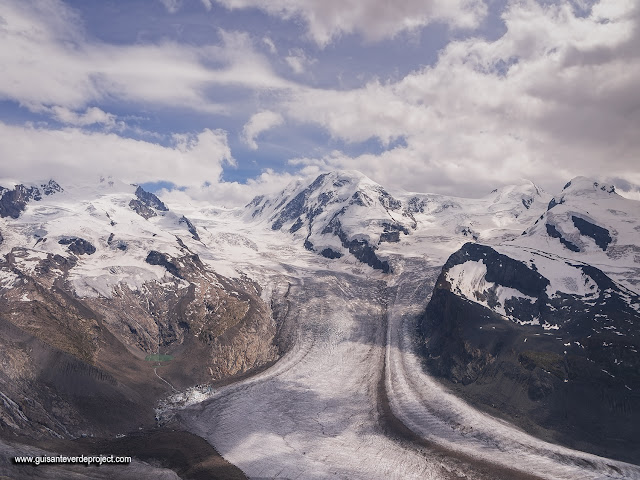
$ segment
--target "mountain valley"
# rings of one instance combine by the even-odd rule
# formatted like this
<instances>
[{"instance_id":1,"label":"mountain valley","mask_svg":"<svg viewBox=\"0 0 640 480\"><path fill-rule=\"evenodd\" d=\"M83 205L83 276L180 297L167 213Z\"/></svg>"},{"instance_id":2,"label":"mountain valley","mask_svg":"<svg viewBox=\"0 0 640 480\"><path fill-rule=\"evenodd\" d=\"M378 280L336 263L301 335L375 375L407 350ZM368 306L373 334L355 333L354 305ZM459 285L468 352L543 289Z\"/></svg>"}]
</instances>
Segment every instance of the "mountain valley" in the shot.
<instances>
[{"instance_id":1,"label":"mountain valley","mask_svg":"<svg viewBox=\"0 0 640 480\"><path fill-rule=\"evenodd\" d=\"M634 430L640 419L640 242L640 202L619 197L612 187L578 176L554 197L530 182L503 187L479 199L412 193L391 193L359 172L332 172L292 184L278 194L258 196L243 209L169 204L138 186L103 177L93 185L59 185L54 180L0 189L0 341L5 354L0 369L0 433L5 451L75 445L95 444L112 450L129 438L131 447L176 431L192 446L202 439L250 478L640 478L640 448ZM133 452L136 478L198 478L198 473ZM41 475L82 478L82 470L43 465ZM36 467L20 467L6 462L0 472L16 477Z\"/></svg>"}]
</instances>

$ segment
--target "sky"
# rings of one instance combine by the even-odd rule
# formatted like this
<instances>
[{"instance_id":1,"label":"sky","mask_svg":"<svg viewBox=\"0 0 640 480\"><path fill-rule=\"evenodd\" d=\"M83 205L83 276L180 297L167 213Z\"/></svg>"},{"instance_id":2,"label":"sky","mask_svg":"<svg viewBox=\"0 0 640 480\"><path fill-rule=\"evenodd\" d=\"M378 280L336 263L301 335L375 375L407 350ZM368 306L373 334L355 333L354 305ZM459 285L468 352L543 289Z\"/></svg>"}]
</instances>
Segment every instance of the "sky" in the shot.
<instances>
[{"instance_id":1,"label":"sky","mask_svg":"<svg viewBox=\"0 0 640 480\"><path fill-rule=\"evenodd\" d=\"M388 189L479 197L500 186L530 180L554 194L573 176L584 175L612 181L625 190L638 189L640 177L640 2L628 0L241 0L0 0L0 179L25 182L56 178L60 183L94 181L100 176L110 176L170 194L221 204L242 205L258 193L276 191L295 179L337 169L359 170Z\"/></svg>"}]
</instances>

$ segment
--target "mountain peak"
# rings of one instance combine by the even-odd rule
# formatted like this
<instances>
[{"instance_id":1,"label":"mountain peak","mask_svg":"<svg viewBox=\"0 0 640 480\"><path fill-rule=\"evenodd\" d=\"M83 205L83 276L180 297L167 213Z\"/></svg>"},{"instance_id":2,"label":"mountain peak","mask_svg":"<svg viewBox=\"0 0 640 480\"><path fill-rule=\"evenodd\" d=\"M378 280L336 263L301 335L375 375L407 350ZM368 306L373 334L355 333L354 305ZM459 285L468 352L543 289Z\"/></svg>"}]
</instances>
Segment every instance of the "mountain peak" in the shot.
<instances>
[{"instance_id":1,"label":"mountain peak","mask_svg":"<svg viewBox=\"0 0 640 480\"><path fill-rule=\"evenodd\" d=\"M374 268L388 272L390 268L387 262L378 258L375 251L380 242L399 241L400 232L407 234L415 224L410 215L403 215L401 201L393 197L381 186L360 172L354 171L333 171L320 174L312 182L291 184L278 195L257 197L248 205L248 213L253 217L269 222L271 229L286 231L297 236L302 236L305 249L317 252L328 258L338 258L348 253Z\"/></svg>"},{"instance_id":2,"label":"mountain peak","mask_svg":"<svg viewBox=\"0 0 640 480\"><path fill-rule=\"evenodd\" d=\"M530 210L535 203L548 202L551 196L530 180L523 180L521 183L509 185L494 189L484 198L492 203L491 210L500 209L505 207L509 208L515 205L522 205L526 210Z\"/></svg>"},{"instance_id":3,"label":"mountain peak","mask_svg":"<svg viewBox=\"0 0 640 480\"><path fill-rule=\"evenodd\" d=\"M607 195L616 194L614 186L596 181L595 179L582 176L577 176L568 182L562 189L562 193L581 194L589 194L595 192L602 196L602 192Z\"/></svg>"},{"instance_id":4,"label":"mountain peak","mask_svg":"<svg viewBox=\"0 0 640 480\"><path fill-rule=\"evenodd\" d=\"M529 247L551 250L560 255L572 258L582 258L586 255L599 257L601 263L626 258L624 262L630 265L637 263L637 256L634 252L640 221L635 203L617 194L614 187L591 178L580 176L572 179L549 203L546 211L525 233L518 242ZM626 281L626 274L619 277ZM632 272L632 276L638 275Z\"/></svg>"},{"instance_id":5,"label":"mountain peak","mask_svg":"<svg viewBox=\"0 0 640 480\"><path fill-rule=\"evenodd\" d=\"M27 204L31 201L38 201L42 200L43 196L47 196L64 191L60 185L51 178L49 181L38 185L31 185L17 184L11 189L0 187L0 217L7 217L18 218L21 213L25 209Z\"/></svg>"},{"instance_id":6,"label":"mountain peak","mask_svg":"<svg viewBox=\"0 0 640 480\"><path fill-rule=\"evenodd\" d=\"M545 194L546 192L532 181L523 179L520 183L506 185L494 189L485 197L500 197L506 195L528 195L541 196Z\"/></svg>"},{"instance_id":7,"label":"mountain peak","mask_svg":"<svg viewBox=\"0 0 640 480\"><path fill-rule=\"evenodd\" d=\"M314 189L338 189L349 186L357 188L369 186L380 187L380 185L359 171L353 170L337 170L320 174L310 185Z\"/></svg>"},{"instance_id":8,"label":"mountain peak","mask_svg":"<svg viewBox=\"0 0 640 480\"><path fill-rule=\"evenodd\" d=\"M553 197L549 203L547 210L550 210L556 206L567 202L572 203L576 203L577 208L585 197L596 199L621 198L616 192L614 186L609 184L601 183L591 178L581 176L577 176L565 184L560 194Z\"/></svg>"}]
</instances>

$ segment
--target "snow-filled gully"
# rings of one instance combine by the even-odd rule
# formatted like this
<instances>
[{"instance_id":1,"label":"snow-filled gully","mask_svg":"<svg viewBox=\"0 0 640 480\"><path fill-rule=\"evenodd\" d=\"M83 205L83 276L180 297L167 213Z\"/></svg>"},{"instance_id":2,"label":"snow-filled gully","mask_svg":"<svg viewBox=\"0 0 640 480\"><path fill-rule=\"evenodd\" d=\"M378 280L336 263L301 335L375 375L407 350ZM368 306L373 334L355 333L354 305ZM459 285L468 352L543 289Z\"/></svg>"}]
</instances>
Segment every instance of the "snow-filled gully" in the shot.
<instances>
[{"instance_id":1,"label":"snow-filled gully","mask_svg":"<svg viewBox=\"0 0 640 480\"><path fill-rule=\"evenodd\" d=\"M415 320L426 304L429 291L439 270L417 262L406 261L403 272L389 282L342 273L316 272L292 284L289 294L289 320L295 322L296 338L289 352L272 367L251 378L219 389L210 399L185 409L178 415L186 427L207 439L225 458L239 467L251 478L323 479L328 478L366 479L536 478L565 479L640 478L640 467L556 446L531 437L519 429L476 410L448 392L423 372L413 348ZM389 426L389 415L413 432L408 436Z\"/></svg>"}]
</instances>

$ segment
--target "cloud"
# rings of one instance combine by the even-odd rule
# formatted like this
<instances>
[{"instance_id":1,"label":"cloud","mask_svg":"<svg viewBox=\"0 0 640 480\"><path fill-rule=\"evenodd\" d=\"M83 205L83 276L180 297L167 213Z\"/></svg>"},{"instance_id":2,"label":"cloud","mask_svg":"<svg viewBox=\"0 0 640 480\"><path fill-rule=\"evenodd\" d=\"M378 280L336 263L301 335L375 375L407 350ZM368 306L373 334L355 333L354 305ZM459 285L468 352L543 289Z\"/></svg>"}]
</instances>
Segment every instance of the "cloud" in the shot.
<instances>
[{"instance_id":1,"label":"cloud","mask_svg":"<svg viewBox=\"0 0 640 480\"><path fill-rule=\"evenodd\" d=\"M618 194L626 198L635 200L640 201L640 184L636 184L632 183L625 179L619 178L611 178L609 177L604 179L605 183L614 185Z\"/></svg>"},{"instance_id":2,"label":"cloud","mask_svg":"<svg viewBox=\"0 0 640 480\"><path fill-rule=\"evenodd\" d=\"M542 5L530 0L512 2L502 14L507 33L495 41L470 38L451 42L440 54L436 64L413 72L394 82L373 81L361 88L347 91L313 89L297 90L288 98L285 108L290 120L322 126L334 139L355 143L375 138L386 151L352 157L339 152L319 158L299 159L293 163L333 168L359 169L380 182L418 191L445 191L480 195L491 185L513 182L524 176L555 190L571 177L581 174L600 176L606 171L639 184L640 174L637 168L640 142L637 132L640 121L640 37L639 8L629 3L605 0L593 5L588 16L578 16L570 5ZM397 139L402 139L402 145L393 147Z\"/></svg>"},{"instance_id":3,"label":"cloud","mask_svg":"<svg viewBox=\"0 0 640 480\"><path fill-rule=\"evenodd\" d=\"M202 3L207 11L210 11L212 8L212 0L201 0Z\"/></svg>"},{"instance_id":4,"label":"cloud","mask_svg":"<svg viewBox=\"0 0 640 480\"><path fill-rule=\"evenodd\" d=\"M60 122L67 125L78 126L102 125L108 129L114 129L117 125L117 118L115 115L105 112L97 107L88 107L84 113L78 113L63 107L55 106L49 109L55 119ZM124 127L124 123L120 123L120 127Z\"/></svg>"},{"instance_id":5,"label":"cloud","mask_svg":"<svg viewBox=\"0 0 640 480\"><path fill-rule=\"evenodd\" d=\"M305 72L307 67L312 64L316 62L316 60L309 58L302 49L298 48L289 50L289 55L285 57L285 60L294 73L299 75Z\"/></svg>"},{"instance_id":6,"label":"cloud","mask_svg":"<svg viewBox=\"0 0 640 480\"><path fill-rule=\"evenodd\" d=\"M56 0L23 2L9 0L3 4L2 17L5 21L0 27L0 64L4 65L0 79L0 99L14 100L36 112L52 105L72 110L79 110L105 100L178 107L214 113L224 112L227 107L211 100L207 93L214 86L231 86L255 91L293 88L292 84L283 80L273 72L267 60L255 50L249 34L219 30L220 43L200 46L184 45L168 41L156 44L111 45L88 38L78 17L68 6Z\"/></svg>"},{"instance_id":7,"label":"cloud","mask_svg":"<svg viewBox=\"0 0 640 480\"><path fill-rule=\"evenodd\" d=\"M385 0L372 0L368 1L356 0L273 0L266 2L259 0L215 0L230 9L258 8L269 14L287 20L301 17L307 25L308 35L320 46L325 47L336 38L345 34L358 33L369 41L376 41L386 38L393 37L401 32L414 31L430 23L437 22L444 22L456 28L475 28L486 15L487 7L483 0L403 0L392 2Z\"/></svg>"},{"instance_id":8,"label":"cloud","mask_svg":"<svg viewBox=\"0 0 640 480\"><path fill-rule=\"evenodd\" d=\"M353 143L362 142L376 136L383 144L387 144L392 140L412 131L418 130L425 125L425 109L418 105L414 105L396 93L392 84L382 85L377 80L361 88L347 91L324 89L301 89L293 93L286 101L285 106L288 116L299 121L318 124L327 129L332 136Z\"/></svg>"},{"instance_id":9,"label":"cloud","mask_svg":"<svg viewBox=\"0 0 640 480\"><path fill-rule=\"evenodd\" d=\"M211 205L222 206L229 208L246 205L258 194L267 194L279 192L291 182L309 177L309 174L313 175L318 170L314 169L312 173L306 170L294 174L283 172L275 172L270 169L265 169L261 174L245 183L233 182L224 182L187 187L183 190L163 190L157 193L160 198L170 205L186 205L190 204L204 208L211 207Z\"/></svg>"},{"instance_id":10,"label":"cloud","mask_svg":"<svg viewBox=\"0 0 640 480\"><path fill-rule=\"evenodd\" d=\"M277 54L277 49L274 43L271 38L270 38L266 36L262 39L263 44L265 44L269 50L271 54Z\"/></svg>"},{"instance_id":11,"label":"cloud","mask_svg":"<svg viewBox=\"0 0 640 480\"><path fill-rule=\"evenodd\" d=\"M270 129L283 124L285 122L281 114L270 111L264 111L254 114L244 126L242 133L242 139L252 150L256 150L258 146L255 140L258 135Z\"/></svg>"},{"instance_id":12,"label":"cloud","mask_svg":"<svg viewBox=\"0 0 640 480\"><path fill-rule=\"evenodd\" d=\"M160 196L171 204L185 204L202 202L230 207L246 205L258 192L269 193L278 191L292 181L316 172L318 168L303 169L297 174L276 172L266 168L261 174L245 183L227 182L222 179L223 165L235 165L224 131L206 129L197 134L173 134L171 145L165 146L145 141L124 138L113 133L88 132L77 128L53 129L10 125L0 122L0 157L11 160L3 164L2 177L17 182L40 182L52 178L64 185L82 185L97 181L100 176L111 176L128 183L170 181L183 189L162 192Z\"/></svg>"},{"instance_id":13,"label":"cloud","mask_svg":"<svg viewBox=\"0 0 640 480\"><path fill-rule=\"evenodd\" d=\"M3 163L3 176L26 181L35 181L53 178L62 182L79 182L96 179L98 175L110 175L124 181L140 183L169 180L178 185L197 186L205 182L218 183L221 177L223 165L235 163L228 145L226 131L206 129L195 135L176 135L172 146L164 146L154 143L122 137L113 133L89 132L76 128L53 129L11 125L0 122L0 157L7 160Z\"/></svg>"},{"instance_id":14,"label":"cloud","mask_svg":"<svg viewBox=\"0 0 640 480\"><path fill-rule=\"evenodd\" d=\"M169 13L173 14L177 12L181 7L182 6L180 0L159 0L161 4L162 3Z\"/></svg>"},{"instance_id":15,"label":"cloud","mask_svg":"<svg viewBox=\"0 0 640 480\"><path fill-rule=\"evenodd\" d=\"M301 174L334 168L357 169L389 187L477 196L496 186L528 177L553 192L574 175L611 175L640 185L638 168L640 103L640 9L635 2L578 0L556 4L531 0L509 1L503 9L504 34L498 39L472 38L459 35L439 52L437 62L388 79L381 76L353 90L312 87L286 80L272 69L270 61L286 72L305 73L312 61L296 43L286 44L286 32L279 32L281 56L265 30L256 34L219 30L217 42L199 46L168 41L129 45L109 44L90 37L74 10L55 0L27 2L4 0L0 25L0 65L0 100L12 100L36 112L44 112L68 127L59 130L1 125L0 151L22 179L30 172L18 163L55 174L62 167L85 174L90 169L73 158L98 160L90 164L112 169L136 181L173 180L198 193L204 179L239 200L246 192L244 184L219 182L223 165L234 163L223 130L204 130L197 136L174 136L170 146L157 145L158 134L121 124L128 119L108 113L121 101L151 113L188 109L202 113L230 113L249 120L238 134L251 149L257 149L259 134L284 123L293 133L310 136L324 131L311 140L322 153L328 150L316 140L330 134L330 146L343 148L326 155L308 152L290 162L289 168ZM293 22L303 20L313 41L324 47L342 35L357 34L371 42L418 29L429 22L446 22L455 27L474 28L486 14L485 2L477 0L387 1L287 0L216 0L230 9L256 8ZM214 102L212 93L228 89L248 103L259 104L262 111L238 112L227 99ZM322 67L333 68L332 59L341 54L338 48L318 54ZM122 137L137 130L149 143ZM104 127L104 133L82 131L81 127ZM54 167L47 167L49 149ZM205 189L201 195L219 195ZM205 9L213 1L203 0ZM136 158L144 159L138 168Z\"/></svg>"}]
</instances>

